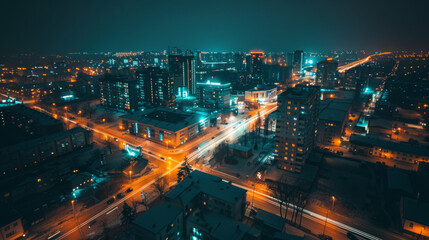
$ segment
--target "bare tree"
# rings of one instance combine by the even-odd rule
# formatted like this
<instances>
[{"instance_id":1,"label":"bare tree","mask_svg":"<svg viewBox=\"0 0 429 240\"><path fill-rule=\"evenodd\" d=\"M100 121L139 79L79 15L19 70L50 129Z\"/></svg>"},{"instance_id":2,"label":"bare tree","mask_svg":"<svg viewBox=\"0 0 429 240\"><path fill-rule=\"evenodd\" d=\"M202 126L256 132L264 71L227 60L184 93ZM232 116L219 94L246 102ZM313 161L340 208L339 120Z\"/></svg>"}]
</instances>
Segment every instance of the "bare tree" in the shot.
<instances>
[{"instance_id":1,"label":"bare tree","mask_svg":"<svg viewBox=\"0 0 429 240\"><path fill-rule=\"evenodd\" d=\"M113 144L110 138L107 138L104 142L104 143L106 147L109 151L109 154L113 153L112 152Z\"/></svg>"},{"instance_id":2,"label":"bare tree","mask_svg":"<svg viewBox=\"0 0 429 240\"><path fill-rule=\"evenodd\" d=\"M213 156L215 160L218 164L221 164L228 155L229 149L227 144L223 143L219 144L214 151Z\"/></svg>"},{"instance_id":3,"label":"bare tree","mask_svg":"<svg viewBox=\"0 0 429 240\"><path fill-rule=\"evenodd\" d=\"M160 198L163 198L166 190L167 182L165 178L157 178L154 184L155 189L159 194Z\"/></svg>"},{"instance_id":4,"label":"bare tree","mask_svg":"<svg viewBox=\"0 0 429 240\"><path fill-rule=\"evenodd\" d=\"M94 113L95 115L96 109L92 107L90 107L92 106L88 103L86 103L83 108L83 110L90 120L92 117Z\"/></svg>"}]
</instances>

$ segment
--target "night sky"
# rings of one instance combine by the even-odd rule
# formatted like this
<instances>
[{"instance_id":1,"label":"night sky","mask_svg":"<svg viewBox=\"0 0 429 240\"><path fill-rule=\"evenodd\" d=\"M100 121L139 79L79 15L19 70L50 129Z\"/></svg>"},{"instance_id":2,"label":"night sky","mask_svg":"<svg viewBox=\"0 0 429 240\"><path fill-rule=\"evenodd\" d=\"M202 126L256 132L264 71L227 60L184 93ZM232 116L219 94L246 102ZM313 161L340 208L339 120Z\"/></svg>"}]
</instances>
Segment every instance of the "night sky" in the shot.
<instances>
[{"instance_id":1,"label":"night sky","mask_svg":"<svg viewBox=\"0 0 429 240\"><path fill-rule=\"evenodd\" d=\"M116 51L161 50L171 46L192 50L197 49L208 51L223 51L261 49L268 51L290 51L296 49L303 49L307 51L363 49L369 50L428 49L429 45L429 0L366 0L358 1L340 0L288 1L220 0L216 1L188 0L155 0L151 1L139 0L134 1L128 0L79 0L71 1L51 0L11 0L2 2L0 18L1 23L0 53L50 53Z\"/></svg>"}]
</instances>

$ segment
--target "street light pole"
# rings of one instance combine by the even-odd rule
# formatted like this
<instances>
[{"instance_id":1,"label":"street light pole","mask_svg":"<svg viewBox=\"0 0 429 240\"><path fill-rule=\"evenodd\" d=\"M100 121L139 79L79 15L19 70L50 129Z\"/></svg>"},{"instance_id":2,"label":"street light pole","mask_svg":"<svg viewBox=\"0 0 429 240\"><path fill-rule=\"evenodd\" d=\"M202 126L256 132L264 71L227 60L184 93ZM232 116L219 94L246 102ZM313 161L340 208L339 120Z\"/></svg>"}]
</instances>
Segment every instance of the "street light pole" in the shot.
<instances>
[{"instance_id":1,"label":"street light pole","mask_svg":"<svg viewBox=\"0 0 429 240\"><path fill-rule=\"evenodd\" d=\"M329 209L328 209L326 214L325 223L323 231L323 237L325 240L325 233L327 222L328 217ZM333 211L335 201L335 197L333 196L331 197L332 201L331 211Z\"/></svg>"},{"instance_id":2,"label":"street light pole","mask_svg":"<svg viewBox=\"0 0 429 240\"><path fill-rule=\"evenodd\" d=\"M72 200L71 203L72 203L73 215L74 218L77 225L77 227L79 231L81 238L82 239L84 239L83 236L82 232L79 225L81 224L79 222L76 218L75 213L75 209L74 204L75 200Z\"/></svg>"},{"instance_id":3,"label":"street light pole","mask_svg":"<svg viewBox=\"0 0 429 240\"><path fill-rule=\"evenodd\" d=\"M73 199L71 202L72 203L73 215L74 219L76 219L75 214L74 201Z\"/></svg>"},{"instance_id":4,"label":"street light pole","mask_svg":"<svg viewBox=\"0 0 429 240\"><path fill-rule=\"evenodd\" d=\"M129 172L130 182L131 184L131 177L132 171L131 170Z\"/></svg>"}]
</instances>

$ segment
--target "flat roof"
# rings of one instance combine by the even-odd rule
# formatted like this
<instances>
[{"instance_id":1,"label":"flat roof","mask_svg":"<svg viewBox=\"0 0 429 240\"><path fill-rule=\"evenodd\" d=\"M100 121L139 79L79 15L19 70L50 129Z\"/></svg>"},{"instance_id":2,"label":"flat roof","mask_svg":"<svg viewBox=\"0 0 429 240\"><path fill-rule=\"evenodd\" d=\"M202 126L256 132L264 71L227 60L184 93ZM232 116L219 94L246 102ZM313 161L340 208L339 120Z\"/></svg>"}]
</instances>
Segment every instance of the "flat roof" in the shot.
<instances>
[{"instance_id":1,"label":"flat roof","mask_svg":"<svg viewBox=\"0 0 429 240\"><path fill-rule=\"evenodd\" d=\"M181 214L182 210L177 206L173 204L168 202L161 203L163 204L153 206L147 211L143 213L140 217L133 221L135 225L153 233L158 233L162 229L170 224Z\"/></svg>"},{"instance_id":2,"label":"flat roof","mask_svg":"<svg viewBox=\"0 0 429 240\"><path fill-rule=\"evenodd\" d=\"M402 202L402 214L403 218L419 223L424 225L429 226L429 204L426 202L421 201L414 199L406 197L403 197Z\"/></svg>"},{"instance_id":3,"label":"flat roof","mask_svg":"<svg viewBox=\"0 0 429 240\"><path fill-rule=\"evenodd\" d=\"M268 226L280 232L282 232L284 226L286 222L286 219L279 216L265 211L260 209L258 209L255 219L255 220L263 222L263 224Z\"/></svg>"},{"instance_id":4,"label":"flat roof","mask_svg":"<svg viewBox=\"0 0 429 240\"><path fill-rule=\"evenodd\" d=\"M350 143L362 146L373 147L377 147L385 149L417 155L424 156L429 156L429 149L428 149L424 147L407 143L402 143L389 141L380 139L376 137L365 135L352 134L350 137Z\"/></svg>"},{"instance_id":5,"label":"flat roof","mask_svg":"<svg viewBox=\"0 0 429 240\"><path fill-rule=\"evenodd\" d=\"M413 192L412 186L410 180L409 175L400 171L396 169L388 169L387 173L388 187L389 189L400 190L401 190L407 193L412 194Z\"/></svg>"},{"instance_id":6,"label":"flat roof","mask_svg":"<svg viewBox=\"0 0 429 240\"><path fill-rule=\"evenodd\" d=\"M36 122L41 125L48 126L58 124L62 122L48 115L28 107L22 104L16 104L11 106L1 107L0 110L4 110L9 109L14 112L32 119Z\"/></svg>"},{"instance_id":7,"label":"flat roof","mask_svg":"<svg viewBox=\"0 0 429 240\"><path fill-rule=\"evenodd\" d=\"M135 112L127 114L120 116L120 118L136 121L137 122L154 126L158 128L165 129L171 131L176 132L191 125L207 119L209 116L197 113L185 112L167 108L151 108L141 112Z\"/></svg>"},{"instance_id":8,"label":"flat roof","mask_svg":"<svg viewBox=\"0 0 429 240\"><path fill-rule=\"evenodd\" d=\"M347 112L342 110L333 109L329 108L324 108L319 114L319 119L321 120L325 120L339 122L343 122L343 121L347 116Z\"/></svg>"},{"instance_id":9,"label":"flat roof","mask_svg":"<svg viewBox=\"0 0 429 240\"><path fill-rule=\"evenodd\" d=\"M1 203L0 212L1 212L0 217L0 227L3 227L21 218L21 215L14 209L9 206L5 206L7 205L3 203L2 205Z\"/></svg>"},{"instance_id":10,"label":"flat roof","mask_svg":"<svg viewBox=\"0 0 429 240\"><path fill-rule=\"evenodd\" d=\"M236 240L243 239L247 239L251 236L257 236L261 235L260 230L254 228L239 221L229 218L217 213L213 212L199 212L198 215L194 214L188 218L188 221L194 224L204 228L209 231L209 235L216 239L229 240L227 239Z\"/></svg>"},{"instance_id":11,"label":"flat roof","mask_svg":"<svg viewBox=\"0 0 429 240\"><path fill-rule=\"evenodd\" d=\"M293 88L290 88L288 89L284 92L277 96L294 99L307 99L309 96L318 92L320 92L320 87L316 86L308 86L302 85L298 85Z\"/></svg>"},{"instance_id":12,"label":"flat roof","mask_svg":"<svg viewBox=\"0 0 429 240\"><path fill-rule=\"evenodd\" d=\"M194 170L167 195L166 197L170 199L175 199L179 198L183 204L185 204L190 201L201 192L214 197L230 203L234 203L238 200L246 196L247 190L242 189L222 180L221 178L196 170Z\"/></svg>"},{"instance_id":13,"label":"flat roof","mask_svg":"<svg viewBox=\"0 0 429 240\"><path fill-rule=\"evenodd\" d=\"M250 151L251 149L250 147L238 145L239 144L230 144L229 146L230 148L245 152Z\"/></svg>"},{"instance_id":14,"label":"flat roof","mask_svg":"<svg viewBox=\"0 0 429 240\"><path fill-rule=\"evenodd\" d=\"M259 91L265 91L275 89L277 89L277 86L275 85L257 85L257 86L248 90L246 90L246 92Z\"/></svg>"}]
</instances>

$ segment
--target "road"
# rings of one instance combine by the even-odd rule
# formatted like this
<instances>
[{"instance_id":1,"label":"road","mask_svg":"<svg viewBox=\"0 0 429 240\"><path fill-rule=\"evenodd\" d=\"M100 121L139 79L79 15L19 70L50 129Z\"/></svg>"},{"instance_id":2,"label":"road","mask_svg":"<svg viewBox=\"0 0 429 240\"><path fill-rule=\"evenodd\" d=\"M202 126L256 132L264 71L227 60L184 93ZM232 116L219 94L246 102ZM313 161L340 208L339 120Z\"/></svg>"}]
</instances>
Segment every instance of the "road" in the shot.
<instances>
[{"instance_id":1,"label":"road","mask_svg":"<svg viewBox=\"0 0 429 240\"><path fill-rule=\"evenodd\" d=\"M348 70L363 64L369 61L372 57L376 56L392 54L391 52L384 52L382 53L374 54L367 57L351 63L341 66L340 66L337 68L338 72L342 73Z\"/></svg>"}]
</instances>

